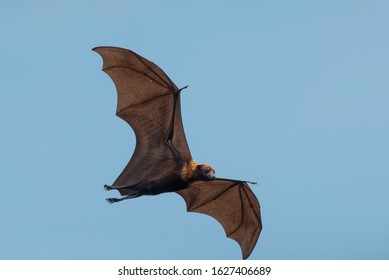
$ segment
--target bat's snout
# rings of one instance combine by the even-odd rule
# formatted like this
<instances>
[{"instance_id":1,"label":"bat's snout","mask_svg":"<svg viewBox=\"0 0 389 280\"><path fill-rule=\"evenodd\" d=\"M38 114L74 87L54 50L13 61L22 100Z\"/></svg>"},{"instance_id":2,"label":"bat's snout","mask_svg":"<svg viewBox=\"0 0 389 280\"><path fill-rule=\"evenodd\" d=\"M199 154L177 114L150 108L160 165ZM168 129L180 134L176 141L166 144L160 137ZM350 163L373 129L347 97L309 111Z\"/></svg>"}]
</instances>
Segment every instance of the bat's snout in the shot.
<instances>
[{"instance_id":1,"label":"bat's snout","mask_svg":"<svg viewBox=\"0 0 389 280\"><path fill-rule=\"evenodd\" d=\"M213 171L209 171L211 172L207 173L207 175L206 175L209 180L215 180L216 178L215 173Z\"/></svg>"}]
</instances>

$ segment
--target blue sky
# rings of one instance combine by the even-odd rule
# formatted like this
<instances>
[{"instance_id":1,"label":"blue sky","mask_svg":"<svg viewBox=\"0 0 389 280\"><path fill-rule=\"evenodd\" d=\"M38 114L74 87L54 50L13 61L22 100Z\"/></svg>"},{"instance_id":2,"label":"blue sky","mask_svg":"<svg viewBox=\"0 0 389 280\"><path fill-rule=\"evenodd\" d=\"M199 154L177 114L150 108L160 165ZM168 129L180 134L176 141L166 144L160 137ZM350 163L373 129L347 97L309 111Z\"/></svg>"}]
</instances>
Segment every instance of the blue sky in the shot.
<instances>
[{"instance_id":1,"label":"blue sky","mask_svg":"<svg viewBox=\"0 0 389 280\"><path fill-rule=\"evenodd\" d=\"M103 185L112 183L123 169L134 149L134 134L127 124L115 116L116 90L110 78L101 71L102 60L91 48L103 45L119 46L133 50L159 65L179 87L190 85L182 94L182 111L186 135L195 160L212 164L218 176L257 181L260 186L252 186L262 205L263 231L251 259L389 259L389 253L389 145L389 51L388 1L76 1L2 1L0 5L1 60L0 107L1 140L0 151L1 188L0 193L0 259L239 259L241 254L237 243L226 238L220 225L208 216L186 212L184 201L174 193L142 198L111 205L103 200L113 194L104 192Z\"/></svg>"}]
</instances>

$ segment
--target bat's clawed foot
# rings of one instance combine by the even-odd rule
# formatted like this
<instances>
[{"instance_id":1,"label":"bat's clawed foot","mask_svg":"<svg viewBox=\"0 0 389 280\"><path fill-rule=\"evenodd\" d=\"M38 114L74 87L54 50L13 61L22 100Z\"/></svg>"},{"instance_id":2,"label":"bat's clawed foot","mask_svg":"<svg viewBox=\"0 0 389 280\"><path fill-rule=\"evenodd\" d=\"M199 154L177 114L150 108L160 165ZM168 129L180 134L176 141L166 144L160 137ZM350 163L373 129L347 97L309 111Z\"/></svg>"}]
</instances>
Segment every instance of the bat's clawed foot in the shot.
<instances>
[{"instance_id":1,"label":"bat's clawed foot","mask_svg":"<svg viewBox=\"0 0 389 280\"><path fill-rule=\"evenodd\" d=\"M115 203L121 201L121 199L115 198L107 198L106 201L110 204Z\"/></svg>"},{"instance_id":2,"label":"bat's clawed foot","mask_svg":"<svg viewBox=\"0 0 389 280\"><path fill-rule=\"evenodd\" d=\"M104 189L107 191L114 189L113 187L108 185L104 185Z\"/></svg>"}]
</instances>

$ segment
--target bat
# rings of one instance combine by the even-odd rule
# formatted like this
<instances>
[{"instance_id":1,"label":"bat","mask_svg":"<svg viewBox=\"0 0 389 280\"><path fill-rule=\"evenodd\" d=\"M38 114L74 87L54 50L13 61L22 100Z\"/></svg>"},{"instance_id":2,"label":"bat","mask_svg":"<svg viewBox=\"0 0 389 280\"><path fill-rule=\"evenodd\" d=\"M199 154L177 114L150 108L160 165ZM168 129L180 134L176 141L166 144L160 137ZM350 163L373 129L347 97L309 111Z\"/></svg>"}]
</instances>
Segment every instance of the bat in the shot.
<instances>
[{"instance_id":1,"label":"bat","mask_svg":"<svg viewBox=\"0 0 389 280\"><path fill-rule=\"evenodd\" d=\"M208 214L220 222L228 237L238 242L241 248L243 260L248 258L253 250L259 237L262 227L259 202L248 184L253 182L215 177L215 169L207 164L197 164L192 158L185 135L182 121L180 105L180 92L187 87L178 88L168 76L156 64L129 50L115 47L97 47L92 50L96 52L103 58L103 71L109 75L115 84L118 95L116 114L130 125L134 131L136 138L136 146L133 154L129 162L113 184L103 186L107 190L117 190L122 198L108 198L106 202L113 203L146 195L156 195L167 192L176 192L186 201L187 211Z\"/></svg>"}]
</instances>

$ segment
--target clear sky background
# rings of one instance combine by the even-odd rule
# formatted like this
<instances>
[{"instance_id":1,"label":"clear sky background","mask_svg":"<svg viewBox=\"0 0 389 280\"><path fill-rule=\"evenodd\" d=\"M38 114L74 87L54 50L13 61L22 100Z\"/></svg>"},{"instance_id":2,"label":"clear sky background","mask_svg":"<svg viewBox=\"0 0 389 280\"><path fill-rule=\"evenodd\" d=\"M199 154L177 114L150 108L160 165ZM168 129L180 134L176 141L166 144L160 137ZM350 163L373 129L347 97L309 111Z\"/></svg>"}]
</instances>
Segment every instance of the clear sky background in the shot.
<instances>
[{"instance_id":1,"label":"clear sky background","mask_svg":"<svg viewBox=\"0 0 389 280\"><path fill-rule=\"evenodd\" d=\"M263 230L251 259L389 259L389 28L389 1L97 1L39 1L1 1L0 6L0 126L0 249L0 259L238 259L242 256L238 244L225 236L223 229L216 221L206 215L187 213L184 201L174 193L139 198L111 205L103 199L116 194L103 191L103 184L112 184L132 155L135 142L133 131L125 122L115 116L116 92L113 82L101 69L103 60L90 49L97 46L110 45L131 49L159 65L179 87L190 85L182 94L182 112L187 138L195 160L212 164L219 176L256 181L260 184L252 187L262 206Z\"/></svg>"}]
</instances>

